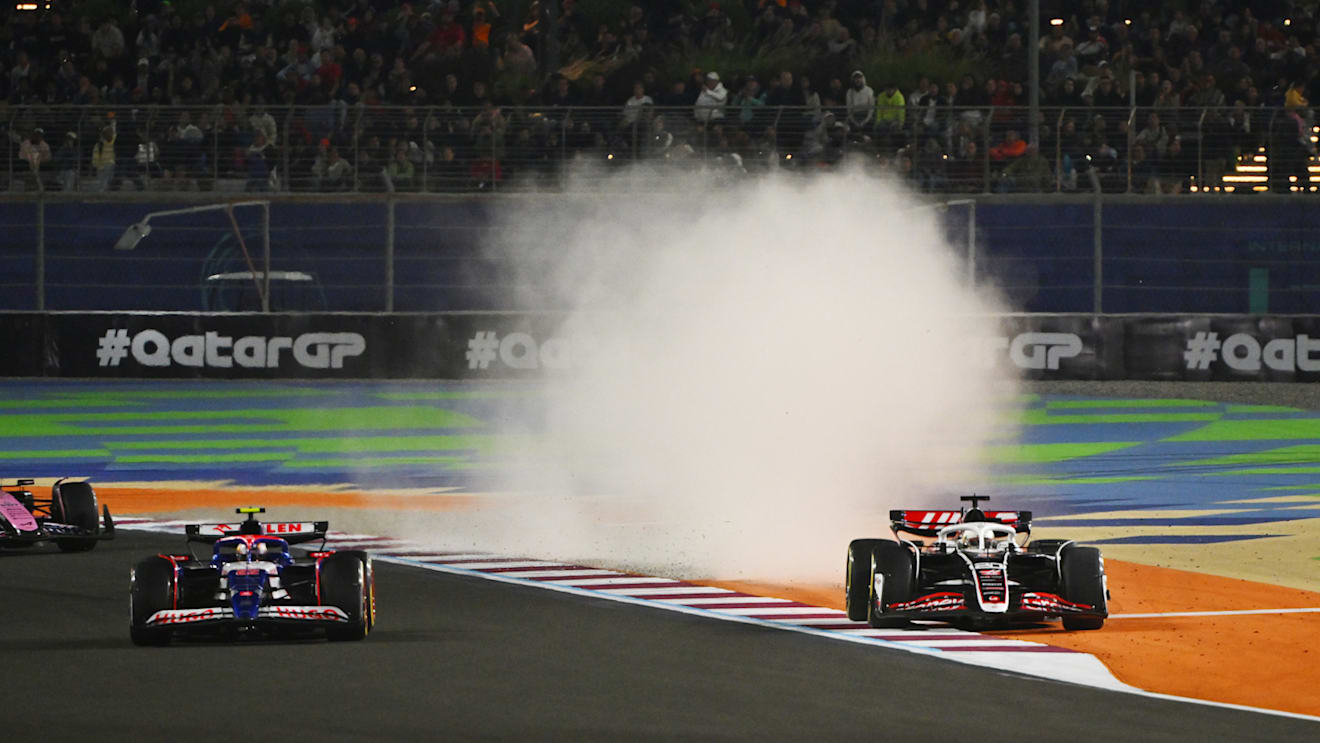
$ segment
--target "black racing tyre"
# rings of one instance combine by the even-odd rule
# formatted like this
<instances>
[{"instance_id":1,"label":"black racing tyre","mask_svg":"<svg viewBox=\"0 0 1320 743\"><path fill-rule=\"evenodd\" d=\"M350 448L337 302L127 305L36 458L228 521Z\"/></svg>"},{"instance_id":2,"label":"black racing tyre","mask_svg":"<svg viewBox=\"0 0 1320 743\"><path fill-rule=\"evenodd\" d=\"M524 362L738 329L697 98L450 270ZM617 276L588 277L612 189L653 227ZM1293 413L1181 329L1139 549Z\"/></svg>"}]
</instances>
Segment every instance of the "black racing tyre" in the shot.
<instances>
[{"instance_id":1,"label":"black racing tyre","mask_svg":"<svg viewBox=\"0 0 1320 743\"><path fill-rule=\"evenodd\" d=\"M140 560L131 572L130 605L131 620L130 635L134 644L145 646L169 644L171 632L169 628L146 627L146 622L156 611L172 609L174 605L175 575L173 563L165 558L154 556Z\"/></svg>"},{"instance_id":2,"label":"black racing tyre","mask_svg":"<svg viewBox=\"0 0 1320 743\"><path fill-rule=\"evenodd\" d=\"M52 500L52 519L56 522L79 527L94 535L98 533L100 524L99 511L96 495L88 482L62 482L53 487ZM96 545L96 539L54 539L59 549L64 552L78 552L92 550Z\"/></svg>"},{"instance_id":3,"label":"black racing tyre","mask_svg":"<svg viewBox=\"0 0 1320 743\"><path fill-rule=\"evenodd\" d=\"M868 580L867 622L872 628L892 628L906 626L908 621L905 617L882 614L876 610L877 603L874 589L876 574L883 575L883 595L879 597L881 606L912 599L914 579L914 564L912 554L904 545L888 540L880 540L873 548Z\"/></svg>"},{"instance_id":4,"label":"black racing tyre","mask_svg":"<svg viewBox=\"0 0 1320 743\"><path fill-rule=\"evenodd\" d=\"M320 604L337 607L348 615L348 622L327 627L327 638L333 641L361 640L367 636L372 624L371 607L374 602L371 575L370 559L364 551L351 550L334 553L322 559L319 568Z\"/></svg>"},{"instance_id":5,"label":"black racing tyre","mask_svg":"<svg viewBox=\"0 0 1320 743\"><path fill-rule=\"evenodd\" d=\"M870 578L871 556L874 546L884 540L874 539L857 539L850 542L848 549L845 578L845 602L848 618L852 621L866 621L869 596L868 582Z\"/></svg>"},{"instance_id":6,"label":"black racing tyre","mask_svg":"<svg viewBox=\"0 0 1320 743\"><path fill-rule=\"evenodd\" d=\"M1062 577L1062 593L1067 600L1095 606L1100 613L1107 613L1107 597L1102 560L1099 548L1090 547L1070 546L1063 549L1060 555L1060 569ZM1094 630L1103 627L1105 616L1063 616L1063 627L1068 630Z\"/></svg>"}]
</instances>

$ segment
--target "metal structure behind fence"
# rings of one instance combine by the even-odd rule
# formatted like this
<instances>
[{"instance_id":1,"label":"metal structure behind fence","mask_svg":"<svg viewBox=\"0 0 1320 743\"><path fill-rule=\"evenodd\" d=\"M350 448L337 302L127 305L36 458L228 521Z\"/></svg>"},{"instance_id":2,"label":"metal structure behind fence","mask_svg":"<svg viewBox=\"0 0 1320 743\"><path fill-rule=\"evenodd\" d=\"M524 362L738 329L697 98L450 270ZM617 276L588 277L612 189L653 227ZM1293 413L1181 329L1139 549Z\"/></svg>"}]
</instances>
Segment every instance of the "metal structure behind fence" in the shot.
<instances>
[{"instance_id":1,"label":"metal structure behind fence","mask_svg":"<svg viewBox=\"0 0 1320 743\"><path fill-rule=\"evenodd\" d=\"M663 189L666 173L700 171L737 179L775 170L814 174L855 160L864 169L908 180L918 190L937 193L1086 192L1122 193L1245 192L1312 192L1320 188L1320 162L1314 157L1317 128L1308 111L1261 108L1166 108L1042 107L1039 150L1027 149L1027 107L915 107L877 110L862 123L843 109L728 105L720 116L699 121L692 108L434 107L351 106L334 102L317 107L123 107L45 106L9 107L1 120L10 146L1 165L8 190L75 192L164 192L183 191L325 193L399 192L454 193L592 188L592 177L573 179L569 163L586 163L604 171L643 162L657 170L647 185ZM50 158L38 164L42 145L31 138L41 128Z\"/></svg>"}]
</instances>

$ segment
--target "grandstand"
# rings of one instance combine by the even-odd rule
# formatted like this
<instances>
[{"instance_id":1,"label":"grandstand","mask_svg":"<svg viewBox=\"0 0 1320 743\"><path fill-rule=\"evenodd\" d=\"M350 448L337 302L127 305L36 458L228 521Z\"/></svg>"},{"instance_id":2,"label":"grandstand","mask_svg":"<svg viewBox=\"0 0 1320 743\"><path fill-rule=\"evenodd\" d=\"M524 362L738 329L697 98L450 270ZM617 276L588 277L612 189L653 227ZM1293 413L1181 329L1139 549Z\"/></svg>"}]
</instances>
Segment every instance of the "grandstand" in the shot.
<instances>
[{"instance_id":1,"label":"grandstand","mask_svg":"<svg viewBox=\"0 0 1320 743\"><path fill-rule=\"evenodd\" d=\"M7 8L7 45L0 55L1 124L9 144L0 167L10 192L461 192L562 187L568 163L586 161L608 169L642 161L658 169L706 170L728 179L772 170L814 174L852 162L935 193L1093 192L1113 193L1314 192L1320 185L1316 122L1309 101L1316 91L1315 3L1243 2L1144 4L1119 0L1041 4L1039 119L1028 108L1028 3L942 0L660 0L642 3L511 0L384 0L120 3L43 0Z\"/></svg>"}]
</instances>

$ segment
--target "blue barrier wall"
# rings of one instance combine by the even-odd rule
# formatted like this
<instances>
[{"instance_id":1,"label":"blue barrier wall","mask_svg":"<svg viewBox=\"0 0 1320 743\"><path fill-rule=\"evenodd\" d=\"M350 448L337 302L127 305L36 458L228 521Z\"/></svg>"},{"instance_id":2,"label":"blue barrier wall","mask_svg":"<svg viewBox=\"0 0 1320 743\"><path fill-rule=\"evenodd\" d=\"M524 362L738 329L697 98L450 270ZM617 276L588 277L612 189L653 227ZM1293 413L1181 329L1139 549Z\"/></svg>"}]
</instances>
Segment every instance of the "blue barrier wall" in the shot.
<instances>
[{"instance_id":1,"label":"blue barrier wall","mask_svg":"<svg viewBox=\"0 0 1320 743\"><path fill-rule=\"evenodd\" d=\"M1103 310L1107 312L1303 313L1316 311L1315 288L1320 286L1320 209L1309 199L1286 200L1247 197L1106 203L1102 211ZM226 216L220 212L154 220L152 234L129 253L111 249L125 227L152 211L177 208L178 204L48 203L44 209L46 308L56 310L225 310L253 300L207 289L206 275L246 270ZM490 238L501 216L516 218L527 203L518 198L397 203L395 226L395 310L404 311L519 309L512 264ZM1036 312L1091 312L1095 277L1093 205L1080 203L1010 204L983 202L977 204L978 276L1002 288L1015 309ZM270 212L273 269L305 271L317 278L314 290L276 296L287 306L312 310L379 311L385 307L387 207L384 203L276 203ZM33 202L0 202L0 309L27 310L36 308L38 208ZM259 210L236 212L249 249L260 256Z\"/></svg>"}]
</instances>

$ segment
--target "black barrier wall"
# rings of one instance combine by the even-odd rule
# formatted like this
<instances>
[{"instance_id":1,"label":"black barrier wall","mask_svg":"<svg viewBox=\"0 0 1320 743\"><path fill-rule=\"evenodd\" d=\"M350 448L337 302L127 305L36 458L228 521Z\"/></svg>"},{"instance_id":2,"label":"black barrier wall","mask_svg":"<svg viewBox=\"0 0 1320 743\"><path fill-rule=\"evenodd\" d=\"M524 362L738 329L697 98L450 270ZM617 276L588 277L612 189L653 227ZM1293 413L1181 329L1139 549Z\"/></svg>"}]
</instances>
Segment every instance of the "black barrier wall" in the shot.
<instances>
[{"instance_id":1,"label":"black barrier wall","mask_svg":"<svg viewBox=\"0 0 1320 743\"><path fill-rule=\"evenodd\" d=\"M370 314L316 314L80 313L1 313L0 338L7 348L21 350L7 375L88 378L226 378L453 379L530 377L569 365L565 347L552 336L562 319L558 315L531 313Z\"/></svg>"},{"instance_id":2,"label":"black barrier wall","mask_svg":"<svg viewBox=\"0 0 1320 743\"><path fill-rule=\"evenodd\" d=\"M84 378L175 378L502 379L535 378L571 368L578 353L590 350L590 336L570 342L558 334L565 316L554 313L469 313L387 314L0 313L0 342L9 353L6 375ZM1036 379L1090 379L1320 381L1320 316L1140 315L1019 315L1000 316L1001 335L991 338L950 338L951 363L998 366Z\"/></svg>"}]
</instances>

